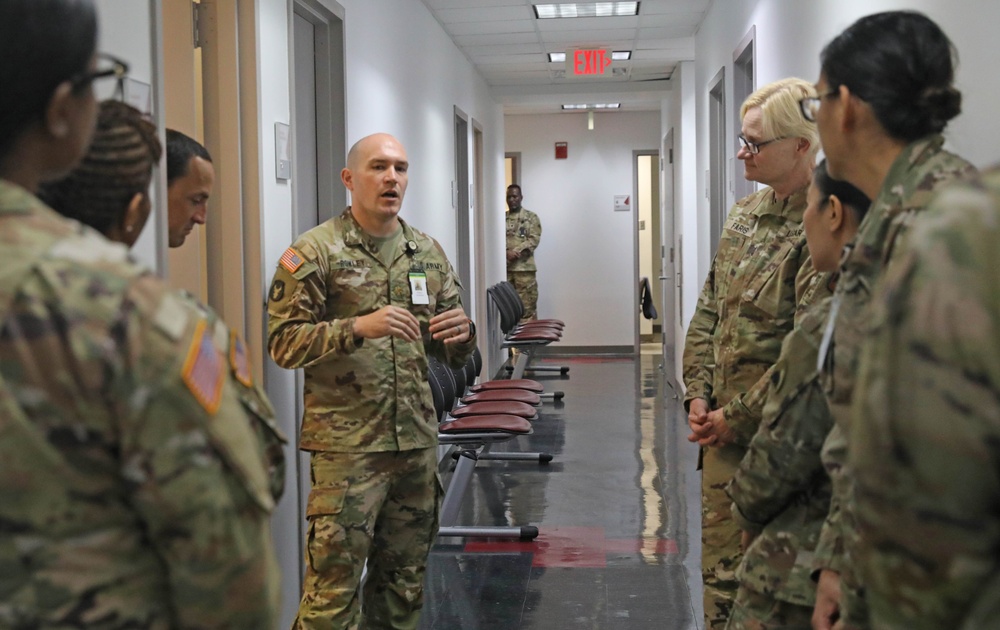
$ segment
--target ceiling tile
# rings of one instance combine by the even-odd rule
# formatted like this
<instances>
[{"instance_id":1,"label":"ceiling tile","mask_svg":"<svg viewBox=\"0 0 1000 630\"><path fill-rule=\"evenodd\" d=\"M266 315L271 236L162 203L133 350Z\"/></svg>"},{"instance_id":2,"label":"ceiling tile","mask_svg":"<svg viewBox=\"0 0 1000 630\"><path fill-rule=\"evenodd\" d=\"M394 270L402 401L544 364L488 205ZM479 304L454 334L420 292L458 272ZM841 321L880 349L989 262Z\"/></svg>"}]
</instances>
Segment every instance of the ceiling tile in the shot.
<instances>
[{"instance_id":1,"label":"ceiling tile","mask_svg":"<svg viewBox=\"0 0 1000 630\"><path fill-rule=\"evenodd\" d=\"M535 15L529 6L522 6L443 9L436 11L439 20L446 25L461 23L477 22L533 20Z\"/></svg>"},{"instance_id":2,"label":"ceiling tile","mask_svg":"<svg viewBox=\"0 0 1000 630\"><path fill-rule=\"evenodd\" d=\"M518 20L516 21L480 22L459 23L447 25L447 30L450 35L454 36L488 34L529 32L534 33L535 31L533 24L527 20Z\"/></svg>"},{"instance_id":3,"label":"ceiling tile","mask_svg":"<svg viewBox=\"0 0 1000 630\"><path fill-rule=\"evenodd\" d=\"M452 36L455 42L461 49L468 46L481 45L520 44L534 43L538 42L537 34L533 32L520 32L518 33L504 33L460 35Z\"/></svg>"}]
</instances>

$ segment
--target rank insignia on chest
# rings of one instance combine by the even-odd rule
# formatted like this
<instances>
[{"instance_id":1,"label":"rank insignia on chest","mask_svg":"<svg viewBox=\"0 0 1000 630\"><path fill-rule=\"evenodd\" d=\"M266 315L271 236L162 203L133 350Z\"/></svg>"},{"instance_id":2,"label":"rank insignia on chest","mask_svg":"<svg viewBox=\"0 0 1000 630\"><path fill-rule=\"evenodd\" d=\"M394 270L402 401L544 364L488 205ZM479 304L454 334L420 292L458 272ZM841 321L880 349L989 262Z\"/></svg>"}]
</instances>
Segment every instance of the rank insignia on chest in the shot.
<instances>
[{"instance_id":1,"label":"rank insignia on chest","mask_svg":"<svg viewBox=\"0 0 1000 630\"><path fill-rule=\"evenodd\" d=\"M293 273L299 269L304 261L297 251L292 248L288 248L283 254L280 259L280 263L289 273Z\"/></svg>"},{"instance_id":2,"label":"rank insignia on chest","mask_svg":"<svg viewBox=\"0 0 1000 630\"><path fill-rule=\"evenodd\" d=\"M197 325L182 371L182 379L195 398L210 414L214 414L218 409L221 399L221 394L225 376L224 364L220 353L216 348L208 331L206 322L202 320Z\"/></svg>"},{"instance_id":3,"label":"rank insignia on chest","mask_svg":"<svg viewBox=\"0 0 1000 630\"><path fill-rule=\"evenodd\" d=\"M247 387L252 387L253 383L252 378L252 373L246 346L242 339L235 331L230 331L230 363L233 374L238 381Z\"/></svg>"}]
</instances>

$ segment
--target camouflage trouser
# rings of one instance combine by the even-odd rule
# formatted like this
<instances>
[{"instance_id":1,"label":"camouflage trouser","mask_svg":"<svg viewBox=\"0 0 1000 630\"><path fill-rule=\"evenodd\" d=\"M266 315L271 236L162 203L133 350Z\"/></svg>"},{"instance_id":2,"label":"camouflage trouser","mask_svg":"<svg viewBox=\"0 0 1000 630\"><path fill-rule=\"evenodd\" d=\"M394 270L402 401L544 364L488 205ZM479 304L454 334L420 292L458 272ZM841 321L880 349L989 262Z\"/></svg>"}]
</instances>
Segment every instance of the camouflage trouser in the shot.
<instances>
[{"instance_id":1,"label":"camouflage trouser","mask_svg":"<svg viewBox=\"0 0 1000 630\"><path fill-rule=\"evenodd\" d=\"M437 533L441 488L437 472L437 448L395 452L357 453L313 452L311 458L312 489L307 504L308 533L305 552L306 570L303 593L294 629L417 629L423 598L423 584L428 554ZM359 590L363 567L367 559L368 567L362 603Z\"/></svg>"},{"instance_id":2,"label":"camouflage trouser","mask_svg":"<svg viewBox=\"0 0 1000 630\"><path fill-rule=\"evenodd\" d=\"M704 589L705 630L724 627L730 614L739 584L735 574L742 559L740 544L740 531L730 513L731 501L725 493L725 487L732 478L746 450L739 446L730 446L704 448L702 464L702 570Z\"/></svg>"},{"instance_id":3,"label":"camouflage trouser","mask_svg":"<svg viewBox=\"0 0 1000 630\"><path fill-rule=\"evenodd\" d=\"M538 286L535 271L507 271L507 279L515 288L524 306L523 320L533 320L537 319Z\"/></svg>"},{"instance_id":4,"label":"camouflage trouser","mask_svg":"<svg viewBox=\"0 0 1000 630\"><path fill-rule=\"evenodd\" d=\"M813 608L781 601L741 586L738 591L728 622L725 626L726 630L812 630L811 619Z\"/></svg>"}]
</instances>

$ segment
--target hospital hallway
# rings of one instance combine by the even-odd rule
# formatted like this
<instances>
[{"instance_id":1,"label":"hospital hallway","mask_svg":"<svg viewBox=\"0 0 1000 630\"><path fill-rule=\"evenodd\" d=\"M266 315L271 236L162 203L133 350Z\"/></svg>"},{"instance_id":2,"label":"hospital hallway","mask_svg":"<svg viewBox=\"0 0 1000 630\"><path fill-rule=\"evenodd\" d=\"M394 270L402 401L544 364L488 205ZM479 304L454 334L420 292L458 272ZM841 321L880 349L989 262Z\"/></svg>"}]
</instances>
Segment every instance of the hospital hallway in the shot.
<instances>
[{"instance_id":1,"label":"hospital hallway","mask_svg":"<svg viewBox=\"0 0 1000 630\"><path fill-rule=\"evenodd\" d=\"M661 354L644 354L637 358L563 357L540 362L570 366L567 377L528 375L544 383L547 391L565 391L564 401L544 404L530 434L496 446L493 451L543 451L555 456L551 463L480 461L462 506L461 525L537 525L541 533L534 541L440 538L430 557L421 629L459 630L564 629L572 628L684 630L699 627L701 618L700 547L700 475L696 470L697 448L689 443L681 405L659 370ZM450 474L441 475L447 487Z\"/></svg>"}]
</instances>

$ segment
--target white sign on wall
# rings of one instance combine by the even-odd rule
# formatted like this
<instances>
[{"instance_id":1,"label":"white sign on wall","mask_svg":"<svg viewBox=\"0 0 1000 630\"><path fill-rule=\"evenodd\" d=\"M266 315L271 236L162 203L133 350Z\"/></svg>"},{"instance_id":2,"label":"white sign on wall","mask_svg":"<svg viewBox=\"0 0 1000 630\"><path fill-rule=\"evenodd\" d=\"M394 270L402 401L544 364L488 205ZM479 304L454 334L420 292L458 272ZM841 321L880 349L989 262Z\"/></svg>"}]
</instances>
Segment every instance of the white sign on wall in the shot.
<instances>
[{"instance_id":1,"label":"white sign on wall","mask_svg":"<svg viewBox=\"0 0 1000 630\"><path fill-rule=\"evenodd\" d=\"M630 211L631 208L630 203L630 195L614 195L614 211Z\"/></svg>"}]
</instances>

